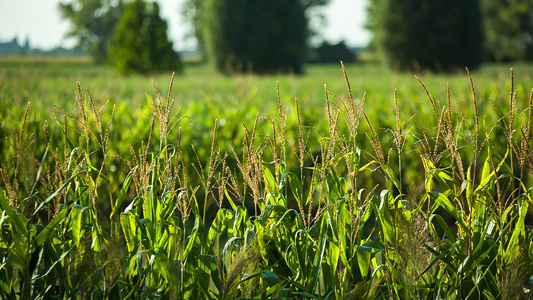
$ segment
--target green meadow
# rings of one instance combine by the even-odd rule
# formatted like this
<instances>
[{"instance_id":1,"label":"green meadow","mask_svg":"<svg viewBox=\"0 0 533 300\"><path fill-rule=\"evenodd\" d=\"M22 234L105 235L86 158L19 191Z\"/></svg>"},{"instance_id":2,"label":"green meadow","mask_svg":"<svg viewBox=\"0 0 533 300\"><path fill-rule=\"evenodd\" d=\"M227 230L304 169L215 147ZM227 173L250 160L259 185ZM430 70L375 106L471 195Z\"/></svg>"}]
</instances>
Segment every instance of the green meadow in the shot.
<instances>
[{"instance_id":1,"label":"green meadow","mask_svg":"<svg viewBox=\"0 0 533 300\"><path fill-rule=\"evenodd\" d=\"M187 63L184 74L119 77L107 66L94 66L85 58L0 58L0 231L0 298L19 299L139 299L526 299L533 296L533 224L531 215L533 158L532 151L533 64L489 64L478 70L447 74L418 74L394 73L378 63L366 62L350 65L306 65L305 75L223 76L203 64Z\"/></svg>"}]
</instances>

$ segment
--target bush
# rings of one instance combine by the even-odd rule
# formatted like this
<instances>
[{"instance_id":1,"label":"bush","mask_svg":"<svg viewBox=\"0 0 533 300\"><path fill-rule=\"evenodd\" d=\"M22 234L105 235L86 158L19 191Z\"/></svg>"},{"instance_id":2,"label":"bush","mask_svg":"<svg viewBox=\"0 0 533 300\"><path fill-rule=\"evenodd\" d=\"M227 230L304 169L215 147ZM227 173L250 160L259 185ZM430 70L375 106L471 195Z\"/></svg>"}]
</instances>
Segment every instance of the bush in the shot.
<instances>
[{"instance_id":1,"label":"bush","mask_svg":"<svg viewBox=\"0 0 533 300\"><path fill-rule=\"evenodd\" d=\"M116 28L112 45L109 50L110 60L119 73L125 74L134 72L144 74L170 70L179 73L183 69L178 56L174 51L172 43L169 40L167 34L167 24L160 16L159 5L155 2L149 4L142 0L136 0L125 5L124 12Z\"/></svg>"}]
</instances>

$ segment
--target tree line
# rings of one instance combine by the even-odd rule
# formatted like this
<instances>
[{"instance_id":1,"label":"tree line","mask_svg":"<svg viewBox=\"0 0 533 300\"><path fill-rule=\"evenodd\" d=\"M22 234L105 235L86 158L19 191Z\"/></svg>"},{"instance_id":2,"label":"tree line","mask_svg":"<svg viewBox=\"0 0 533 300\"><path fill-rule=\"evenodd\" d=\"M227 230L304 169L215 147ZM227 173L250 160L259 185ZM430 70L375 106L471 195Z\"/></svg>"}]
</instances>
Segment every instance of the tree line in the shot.
<instances>
[{"instance_id":1,"label":"tree line","mask_svg":"<svg viewBox=\"0 0 533 300\"><path fill-rule=\"evenodd\" d=\"M369 0L367 28L374 34L369 47L384 57L392 69L405 71L410 70L452 71L463 67L475 68L485 61L533 60L533 0ZM195 37L199 47L220 72L230 74L247 72L262 73L285 72L302 73L309 41L314 32L309 18L320 16L320 8L331 0L186 0L181 12L192 28L191 35ZM96 63L110 63L121 73L149 73L168 70L180 72L183 67L167 35L167 22L161 18L159 5L155 1L139 0L74 0L69 3L60 3L59 8L64 18L69 20L72 26L69 35L77 38L79 47L87 50Z\"/></svg>"}]
</instances>

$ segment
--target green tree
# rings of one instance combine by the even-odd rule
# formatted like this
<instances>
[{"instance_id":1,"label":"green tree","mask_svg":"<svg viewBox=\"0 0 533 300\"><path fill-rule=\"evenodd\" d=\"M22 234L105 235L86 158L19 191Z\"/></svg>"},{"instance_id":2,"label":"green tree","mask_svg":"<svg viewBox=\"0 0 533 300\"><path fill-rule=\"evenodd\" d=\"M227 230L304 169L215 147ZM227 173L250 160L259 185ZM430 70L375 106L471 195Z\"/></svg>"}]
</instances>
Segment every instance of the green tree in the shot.
<instances>
[{"instance_id":1,"label":"green tree","mask_svg":"<svg viewBox=\"0 0 533 300\"><path fill-rule=\"evenodd\" d=\"M173 45L169 40L167 34L167 22L160 17L160 10L157 2L148 3L143 0L135 0L125 5L124 13L116 27L113 42L109 49L110 58L117 71L121 73L128 73L133 72L145 74L155 72L168 70L181 72L182 68L178 55L172 49Z\"/></svg>"},{"instance_id":2,"label":"green tree","mask_svg":"<svg viewBox=\"0 0 533 300\"><path fill-rule=\"evenodd\" d=\"M74 0L69 3L59 3L59 9L63 18L69 20L72 25L67 35L78 39L77 47L86 49L96 63L105 63L108 59L108 47L113 35L115 27L121 15L123 5L121 0L116 1L108 0Z\"/></svg>"},{"instance_id":3,"label":"green tree","mask_svg":"<svg viewBox=\"0 0 533 300\"><path fill-rule=\"evenodd\" d=\"M374 46L381 50L391 67L398 70L418 70L449 71L467 66L473 68L479 66L483 59L483 35L480 5L478 0L465 1L461 0L372 0L370 3L368 27L374 32Z\"/></svg>"},{"instance_id":4,"label":"green tree","mask_svg":"<svg viewBox=\"0 0 533 300\"><path fill-rule=\"evenodd\" d=\"M181 9L181 14L188 23L192 25L189 36L194 36L198 44L198 48L204 50L205 48L205 44L203 36L202 21L202 9L203 5L206 0L185 0ZM300 1L309 25L311 23L321 23L323 16L316 8L326 5L331 1L329 0L300 0ZM314 28L308 28L308 34L314 34ZM318 21L316 22L309 22L311 20Z\"/></svg>"},{"instance_id":5,"label":"green tree","mask_svg":"<svg viewBox=\"0 0 533 300\"><path fill-rule=\"evenodd\" d=\"M518 59L521 60L533 60L533 0L482 0L487 49L492 58L497 61Z\"/></svg>"},{"instance_id":6,"label":"green tree","mask_svg":"<svg viewBox=\"0 0 533 300\"><path fill-rule=\"evenodd\" d=\"M203 9L202 25L208 58L215 63L217 70L227 74L251 71L258 73L287 72L302 73L306 52L306 35L307 25L303 6L299 0L206 0Z\"/></svg>"}]
</instances>

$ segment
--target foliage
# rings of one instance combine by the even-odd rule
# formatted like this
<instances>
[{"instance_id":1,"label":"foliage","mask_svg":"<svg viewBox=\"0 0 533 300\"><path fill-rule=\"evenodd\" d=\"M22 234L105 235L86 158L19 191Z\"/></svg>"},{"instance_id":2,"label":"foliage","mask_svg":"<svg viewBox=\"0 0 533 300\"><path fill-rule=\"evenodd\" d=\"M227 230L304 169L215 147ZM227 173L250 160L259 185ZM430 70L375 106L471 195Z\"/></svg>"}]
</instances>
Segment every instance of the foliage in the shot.
<instances>
[{"instance_id":1,"label":"foliage","mask_svg":"<svg viewBox=\"0 0 533 300\"><path fill-rule=\"evenodd\" d=\"M178 55L174 51L167 35L167 24L160 16L159 6L157 2L147 3L143 0L136 0L125 5L124 12L116 28L113 41L109 50L111 61L117 71L124 74L135 72L144 74L151 73L158 71L172 71L181 72L181 66Z\"/></svg>"},{"instance_id":2,"label":"foliage","mask_svg":"<svg viewBox=\"0 0 533 300\"><path fill-rule=\"evenodd\" d=\"M181 9L181 13L187 22L192 25L192 31L190 35L195 37L198 44L199 49L205 50L205 41L203 36L202 19L202 10L205 0L185 0ZM315 23L317 22L310 22L310 20L318 20L321 18L321 14L317 14L312 12L312 11L321 6L328 4L330 0L300 0L303 8L306 13L308 24Z\"/></svg>"},{"instance_id":3,"label":"foliage","mask_svg":"<svg viewBox=\"0 0 533 300\"><path fill-rule=\"evenodd\" d=\"M336 44L330 44L327 42L322 43L320 46L309 50L309 62L316 63L337 63L342 60L346 64L354 63L356 60L356 56L346 45L343 41Z\"/></svg>"},{"instance_id":4,"label":"foliage","mask_svg":"<svg viewBox=\"0 0 533 300\"><path fill-rule=\"evenodd\" d=\"M118 1L106 0L74 0L68 3L59 3L59 8L63 18L70 20L72 27L67 35L78 38L78 47L86 49L96 63L104 63L108 61L108 48L114 33L114 29L120 18L122 11L122 0Z\"/></svg>"},{"instance_id":5,"label":"foliage","mask_svg":"<svg viewBox=\"0 0 533 300\"><path fill-rule=\"evenodd\" d=\"M482 0L486 40L486 44L489 52L496 61L520 59L518 60L533 60L533 13L533 1L529 0Z\"/></svg>"},{"instance_id":6,"label":"foliage","mask_svg":"<svg viewBox=\"0 0 533 300\"><path fill-rule=\"evenodd\" d=\"M240 140L233 141L224 136L224 123L215 119L206 144L193 144L198 157L195 162L186 155L194 142L186 141L184 112L175 109L170 85L168 95L162 97L156 88L147 108L140 113L149 114L148 134L134 136L139 142L128 147L130 152L117 160L125 164L113 170L113 134L128 131L119 125L124 117L120 105L106 109L97 107L89 91L76 88L76 106L66 110L56 106L56 125L34 126L30 109L18 108L23 113L17 134L9 135L8 144L2 149L0 203L2 214L0 221L0 296L8 299L59 298L269 299L452 298L513 299L531 297L533 269L532 228L525 219L533 198L527 175L532 172L531 140L533 92L522 110L512 74L506 106L493 102L497 115L492 125L479 119L488 110L471 83L472 114L468 115L462 105L454 105L449 88L441 105L419 79L434 122L423 119L420 126L414 126L400 114L398 93L393 93L393 124L380 133L368 119L370 99L355 99L348 79L346 95L333 94L325 88L325 131L316 130L317 114L306 123L305 110L297 100L293 110L284 104L278 92L274 113L242 124ZM384 178L383 184L366 188L365 183L372 175ZM407 171L422 173L422 179L416 182L407 176ZM213 218L205 218L209 201L215 206ZM217 149L230 142L233 150L229 154ZM105 187L119 183L118 193L108 192ZM101 209L101 199L110 202L109 213ZM405 165L411 155L420 166ZM504 147L494 147L503 137ZM392 148L382 141L392 139ZM364 132L366 143L358 142ZM28 128L44 128L31 133ZM192 178L202 181L194 185Z\"/></svg>"},{"instance_id":7,"label":"foliage","mask_svg":"<svg viewBox=\"0 0 533 300\"><path fill-rule=\"evenodd\" d=\"M202 20L208 58L215 64L217 70L226 73L241 73L249 71L260 73L283 72L302 73L306 47L306 21L302 6L298 0L257 1L225 0L208 0L204 3Z\"/></svg>"},{"instance_id":8,"label":"foliage","mask_svg":"<svg viewBox=\"0 0 533 300\"><path fill-rule=\"evenodd\" d=\"M399 70L418 70L449 71L458 68L463 69L466 65L470 68L477 68L483 60L483 42L482 19L478 0L465 2L459 0L449 1L435 0L427 1L405 0L400 1L380 0L374 0L370 2L371 7L368 27L373 31L376 45L381 49L392 68Z\"/></svg>"}]
</instances>

